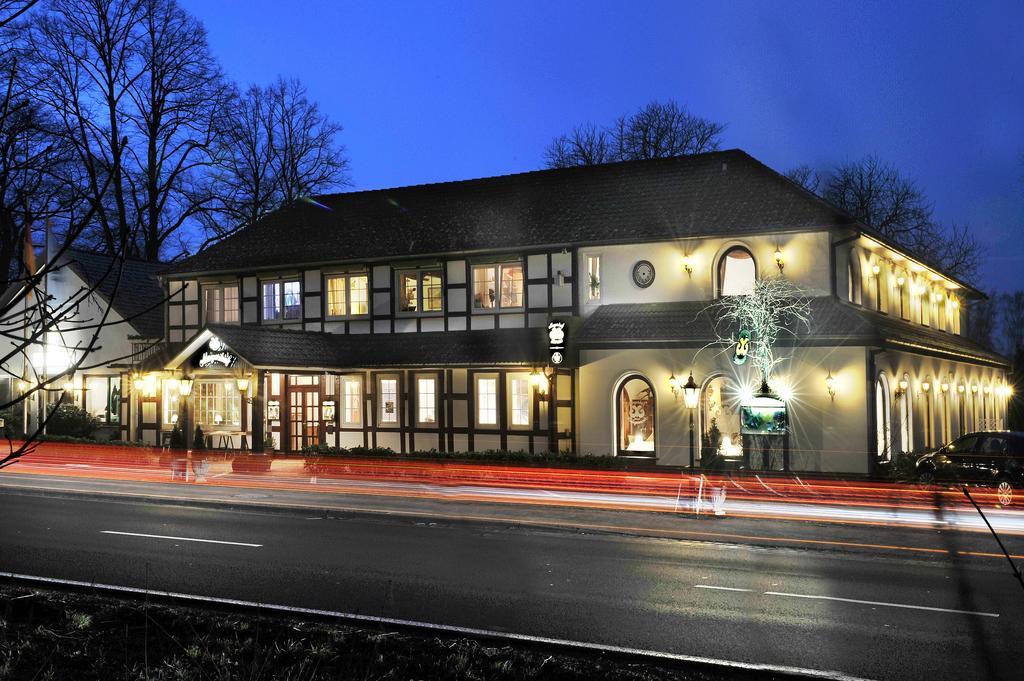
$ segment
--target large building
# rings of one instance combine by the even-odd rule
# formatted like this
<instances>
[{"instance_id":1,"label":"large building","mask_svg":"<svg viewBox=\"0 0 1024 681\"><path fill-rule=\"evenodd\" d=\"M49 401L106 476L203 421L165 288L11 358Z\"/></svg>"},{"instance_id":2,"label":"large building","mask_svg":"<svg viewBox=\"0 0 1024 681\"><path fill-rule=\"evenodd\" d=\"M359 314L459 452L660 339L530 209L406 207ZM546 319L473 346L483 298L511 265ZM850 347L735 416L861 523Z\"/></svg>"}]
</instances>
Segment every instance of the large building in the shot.
<instances>
[{"instance_id":1,"label":"large building","mask_svg":"<svg viewBox=\"0 0 1024 681\"><path fill-rule=\"evenodd\" d=\"M983 296L975 288L926 264L873 230L786 179L740 150L687 157L542 171L490 178L321 196L287 208L167 269L166 345L126 387L134 393L124 417L133 437L155 442L176 423L203 427L215 446L296 451L312 445L387 447L394 449L563 451L649 458L660 464L708 466L728 459L754 467L866 473L900 452L930 449L969 429L1003 426L1007 392L1005 359L966 338L969 304ZM780 435L752 435L749 409L761 396L754 368L732 362L732 349L708 344L717 337L709 305L720 296L743 295L757 278L786 277L811 296L811 327L779 343L784 361L772 375L773 401L787 413ZM683 386L691 374L700 391L687 407Z\"/></svg>"}]
</instances>

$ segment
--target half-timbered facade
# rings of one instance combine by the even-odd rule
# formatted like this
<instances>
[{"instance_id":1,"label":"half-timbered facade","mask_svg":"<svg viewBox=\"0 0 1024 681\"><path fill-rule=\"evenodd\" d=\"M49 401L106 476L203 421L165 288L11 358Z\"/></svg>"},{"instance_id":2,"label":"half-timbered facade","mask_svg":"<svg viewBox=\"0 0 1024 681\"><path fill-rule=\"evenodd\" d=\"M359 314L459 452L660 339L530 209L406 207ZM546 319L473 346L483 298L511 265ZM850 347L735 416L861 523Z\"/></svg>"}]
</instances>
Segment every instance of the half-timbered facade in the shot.
<instances>
[{"instance_id":1,"label":"half-timbered facade","mask_svg":"<svg viewBox=\"0 0 1024 681\"><path fill-rule=\"evenodd\" d=\"M134 382L137 405L130 419L140 436L155 438L176 423L202 426L217 446L298 451L313 445L388 447L394 449L567 451L652 458L660 463L701 466L733 456L754 467L865 472L899 452L933 447L957 434L1005 418L1005 360L965 338L969 304L982 295L972 287L920 261L868 227L790 182L740 150L688 157L533 172L493 178L323 196L288 207L167 270L166 345ZM779 349L788 356L773 390L784 395L791 416L780 452L754 451L738 410L750 393L751 373L708 345L714 336L707 305L721 295L743 295L756 278L789 277L812 297L812 328ZM692 409L684 403L682 385L691 374L701 390Z\"/></svg>"}]
</instances>

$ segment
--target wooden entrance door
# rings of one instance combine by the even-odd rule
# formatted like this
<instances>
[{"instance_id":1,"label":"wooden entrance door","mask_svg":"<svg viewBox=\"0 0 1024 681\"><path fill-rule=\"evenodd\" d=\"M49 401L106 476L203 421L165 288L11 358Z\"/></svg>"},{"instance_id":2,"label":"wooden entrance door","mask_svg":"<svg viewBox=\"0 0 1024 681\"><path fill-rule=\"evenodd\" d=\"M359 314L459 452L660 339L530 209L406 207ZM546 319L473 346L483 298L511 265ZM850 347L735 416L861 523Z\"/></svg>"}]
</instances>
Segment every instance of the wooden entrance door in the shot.
<instances>
[{"instance_id":1,"label":"wooden entrance door","mask_svg":"<svg viewBox=\"0 0 1024 681\"><path fill-rule=\"evenodd\" d=\"M305 447L318 445L321 441L320 427L321 423L320 414L320 376L297 376L293 375L288 377L289 421L289 451L300 451Z\"/></svg>"}]
</instances>

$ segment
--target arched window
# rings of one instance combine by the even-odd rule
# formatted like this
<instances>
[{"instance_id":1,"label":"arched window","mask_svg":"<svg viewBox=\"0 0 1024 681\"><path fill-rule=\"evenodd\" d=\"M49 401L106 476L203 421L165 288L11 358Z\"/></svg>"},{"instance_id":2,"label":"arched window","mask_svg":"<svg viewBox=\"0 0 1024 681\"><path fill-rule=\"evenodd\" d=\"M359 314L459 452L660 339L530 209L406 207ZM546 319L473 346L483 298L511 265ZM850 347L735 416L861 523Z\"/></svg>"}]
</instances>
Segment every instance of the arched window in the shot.
<instances>
[{"instance_id":1,"label":"arched window","mask_svg":"<svg viewBox=\"0 0 1024 681\"><path fill-rule=\"evenodd\" d=\"M726 376L718 375L706 380L700 397L701 423L701 466L708 466L723 460L741 461L743 454L739 400L735 398L737 391L734 381Z\"/></svg>"},{"instance_id":2,"label":"arched window","mask_svg":"<svg viewBox=\"0 0 1024 681\"><path fill-rule=\"evenodd\" d=\"M654 390L650 382L642 376L635 374L626 377L620 382L615 397L616 429L616 454L620 456L644 456L653 457L655 453L656 434L655 430L656 402Z\"/></svg>"},{"instance_id":3,"label":"arched window","mask_svg":"<svg viewBox=\"0 0 1024 681\"><path fill-rule=\"evenodd\" d=\"M862 281L861 272L858 255L856 251L850 251L848 266L848 298L850 302L860 305L863 301L862 294Z\"/></svg>"},{"instance_id":4,"label":"arched window","mask_svg":"<svg viewBox=\"0 0 1024 681\"><path fill-rule=\"evenodd\" d=\"M750 251L740 246L735 246L726 251L720 260L718 266L719 296L741 295L750 293L755 283L757 274L755 261Z\"/></svg>"},{"instance_id":5,"label":"arched window","mask_svg":"<svg viewBox=\"0 0 1024 681\"><path fill-rule=\"evenodd\" d=\"M904 374L903 378L903 382L907 387L901 391L899 402L900 406L900 419L901 439L904 452L914 452L913 433L910 388L910 378L908 374Z\"/></svg>"},{"instance_id":6,"label":"arched window","mask_svg":"<svg viewBox=\"0 0 1024 681\"><path fill-rule=\"evenodd\" d=\"M958 416L958 435L963 435L968 431L966 402L969 394L968 390L962 381L957 388Z\"/></svg>"},{"instance_id":7,"label":"arched window","mask_svg":"<svg viewBox=\"0 0 1024 681\"><path fill-rule=\"evenodd\" d=\"M888 462L892 460L891 415L891 407L888 381L884 373L880 373L877 378L875 396L876 420L876 438L877 442L876 453L880 462Z\"/></svg>"}]
</instances>

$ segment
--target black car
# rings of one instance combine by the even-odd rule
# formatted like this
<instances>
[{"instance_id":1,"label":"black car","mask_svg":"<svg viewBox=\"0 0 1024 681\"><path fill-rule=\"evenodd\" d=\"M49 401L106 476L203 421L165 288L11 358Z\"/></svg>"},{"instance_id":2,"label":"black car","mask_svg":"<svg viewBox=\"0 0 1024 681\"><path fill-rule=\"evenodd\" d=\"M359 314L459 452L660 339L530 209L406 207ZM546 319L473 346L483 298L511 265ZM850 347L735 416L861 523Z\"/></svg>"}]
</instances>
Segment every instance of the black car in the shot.
<instances>
[{"instance_id":1,"label":"black car","mask_svg":"<svg viewBox=\"0 0 1024 681\"><path fill-rule=\"evenodd\" d=\"M995 431L966 434L936 451L922 456L916 463L917 480L923 484L946 483L973 484L995 487L999 503L1004 506L1012 503L1015 489L1024 488L1024 432Z\"/></svg>"}]
</instances>

